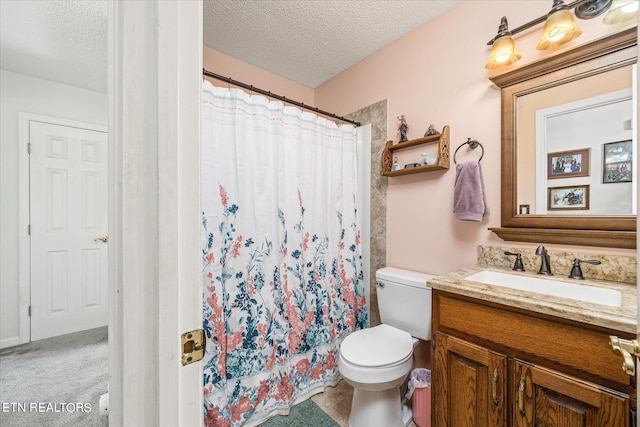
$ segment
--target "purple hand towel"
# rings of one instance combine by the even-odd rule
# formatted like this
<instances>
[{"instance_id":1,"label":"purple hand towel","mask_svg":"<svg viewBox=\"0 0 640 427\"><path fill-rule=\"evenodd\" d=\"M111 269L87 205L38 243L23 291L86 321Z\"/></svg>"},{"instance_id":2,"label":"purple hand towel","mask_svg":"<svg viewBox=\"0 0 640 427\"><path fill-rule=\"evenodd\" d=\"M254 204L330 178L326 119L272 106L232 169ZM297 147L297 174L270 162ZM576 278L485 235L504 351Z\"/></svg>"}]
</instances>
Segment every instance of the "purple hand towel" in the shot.
<instances>
[{"instance_id":1,"label":"purple hand towel","mask_svg":"<svg viewBox=\"0 0 640 427\"><path fill-rule=\"evenodd\" d=\"M489 211L486 202L482 172L478 161L469 161L456 165L456 176L454 188L454 212L455 216L458 220L481 221L483 216L489 216Z\"/></svg>"}]
</instances>

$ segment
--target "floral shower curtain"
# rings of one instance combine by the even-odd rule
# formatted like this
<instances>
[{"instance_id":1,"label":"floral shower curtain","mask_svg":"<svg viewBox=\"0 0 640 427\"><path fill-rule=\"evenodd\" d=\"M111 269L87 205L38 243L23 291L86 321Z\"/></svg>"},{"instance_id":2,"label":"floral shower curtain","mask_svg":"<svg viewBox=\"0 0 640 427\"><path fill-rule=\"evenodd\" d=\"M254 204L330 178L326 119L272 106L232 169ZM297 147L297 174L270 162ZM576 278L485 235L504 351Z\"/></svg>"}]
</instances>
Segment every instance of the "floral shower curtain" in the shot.
<instances>
[{"instance_id":1,"label":"floral shower curtain","mask_svg":"<svg viewBox=\"0 0 640 427\"><path fill-rule=\"evenodd\" d=\"M337 125L313 114L236 89L218 88L205 81L203 85L202 126L202 161L203 293L204 327L208 339L204 367L204 416L206 426L252 426L277 413L287 414L291 406L338 382L337 358L341 340L352 331L368 326L360 253L360 234L356 202L356 150L354 128L349 125Z\"/></svg>"}]
</instances>

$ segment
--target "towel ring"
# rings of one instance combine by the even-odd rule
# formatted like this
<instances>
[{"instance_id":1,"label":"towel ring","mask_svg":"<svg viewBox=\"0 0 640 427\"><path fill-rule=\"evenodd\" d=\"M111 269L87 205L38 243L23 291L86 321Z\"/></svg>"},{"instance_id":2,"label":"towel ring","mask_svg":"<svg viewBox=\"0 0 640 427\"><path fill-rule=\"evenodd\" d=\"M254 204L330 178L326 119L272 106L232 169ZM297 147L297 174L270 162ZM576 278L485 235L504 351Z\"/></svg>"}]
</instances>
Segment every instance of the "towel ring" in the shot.
<instances>
[{"instance_id":1,"label":"towel ring","mask_svg":"<svg viewBox=\"0 0 640 427\"><path fill-rule=\"evenodd\" d=\"M459 146L457 148L454 153L453 160L454 160L454 164L457 164L456 159L456 155L459 149L463 146L468 144L472 150L479 146L481 148L482 152L478 162L483 158L484 154L484 148L482 144L475 140L471 140L469 137L468 140Z\"/></svg>"}]
</instances>

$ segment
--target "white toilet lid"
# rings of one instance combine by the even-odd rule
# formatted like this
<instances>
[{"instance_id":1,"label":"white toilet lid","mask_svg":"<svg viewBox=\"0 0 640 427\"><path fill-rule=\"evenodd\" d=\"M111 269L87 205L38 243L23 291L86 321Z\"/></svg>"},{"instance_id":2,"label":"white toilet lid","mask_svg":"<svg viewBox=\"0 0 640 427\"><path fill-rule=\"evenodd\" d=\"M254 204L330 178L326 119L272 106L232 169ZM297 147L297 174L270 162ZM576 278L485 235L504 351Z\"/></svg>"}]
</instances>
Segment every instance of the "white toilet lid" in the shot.
<instances>
[{"instance_id":1,"label":"white toilet lid","mask_svg":"<svg viewBox=\"0 0 640 427\"><path fill-rule=\"evenodd\" d=\"M409 333L385 324L382 324L375 327L361 330L354 332L345 338L342 343L340 349L343 358L351 364L367 367L380 367L394 364L405 359L412 354L413 348L413 339Z\"/></svg>"}]
</instances>

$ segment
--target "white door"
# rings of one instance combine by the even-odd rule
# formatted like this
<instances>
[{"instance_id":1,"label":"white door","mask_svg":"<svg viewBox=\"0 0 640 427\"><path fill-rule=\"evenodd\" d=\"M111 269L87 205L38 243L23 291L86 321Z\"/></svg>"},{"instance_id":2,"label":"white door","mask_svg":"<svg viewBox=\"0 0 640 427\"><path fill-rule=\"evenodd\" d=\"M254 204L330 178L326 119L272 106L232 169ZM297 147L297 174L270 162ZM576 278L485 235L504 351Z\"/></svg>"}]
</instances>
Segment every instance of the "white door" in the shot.
<instances>
[{"instance_id":1,"label":"white door","mask_svg":"<svg viewBox=\"0 0 640 427\"><path fill-rule=\"evenodd\" d=\"M107 133L103 132L36 121L29 121L30 152L31 298L31 341L107 325L108 319L107 303L108 299L108 257L107 228L108 220L107 167L108 163Z\"/></svg>"}]
</instances>

